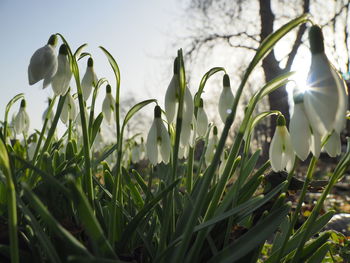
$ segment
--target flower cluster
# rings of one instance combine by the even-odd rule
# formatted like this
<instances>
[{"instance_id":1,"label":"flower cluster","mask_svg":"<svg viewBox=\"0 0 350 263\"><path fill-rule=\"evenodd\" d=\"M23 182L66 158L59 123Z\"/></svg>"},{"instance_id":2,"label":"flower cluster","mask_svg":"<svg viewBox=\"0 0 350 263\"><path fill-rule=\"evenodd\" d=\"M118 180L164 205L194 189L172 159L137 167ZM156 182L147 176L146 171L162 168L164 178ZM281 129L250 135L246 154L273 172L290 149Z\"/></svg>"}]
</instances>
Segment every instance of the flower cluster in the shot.
<instances>
[{"instance_id":1,"label":"flower cluster","mask_svg":"<svg viewBox=\"0 0 350 263\"><path fill-rule=\"evenodd\" d=\"M296 91L294 95L294 110L290 122L290 137L287 129L282 121L278 123L275 134L272 140L270 148L270 159L273 170L279 171L285 168L289 171L294 160L294 154L290 147L292 146L295 153L301 160L305 160L308 156L310 152L318 159L324 141L323 149L327 152L329 156L334 157L341 153L340 131L344 128L346 119L346 111L348 107L348 101L346 85L344 81L328 60L324 50L323 36L321 28L317 26L312 26L309 32L310 47L311 53L311 64L307 80L307 90L303 93Z\"/></svg>"}]
</instances>

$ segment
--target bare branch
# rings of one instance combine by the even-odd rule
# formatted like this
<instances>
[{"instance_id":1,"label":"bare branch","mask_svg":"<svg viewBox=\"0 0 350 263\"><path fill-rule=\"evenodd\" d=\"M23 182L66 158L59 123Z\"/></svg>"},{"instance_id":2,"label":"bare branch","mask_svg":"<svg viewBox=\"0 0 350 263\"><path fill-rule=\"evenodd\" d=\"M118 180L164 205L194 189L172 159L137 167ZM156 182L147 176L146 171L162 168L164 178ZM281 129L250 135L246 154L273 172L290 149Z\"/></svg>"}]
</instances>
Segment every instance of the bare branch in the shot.
<instances>
[{"instance_id":1,"label":"bare branch","mask_svg":"<svg viewBox=\"0 0 350 263\"><path fill-rule=\"evenodd\" d=\"M298 32L297 33L296 38L292 47L291 51L288 56L287 62L285 68L286 71L290 71L292 65L298 50L302 42L302 38L306 30L306 24L302 24L299 28ZM309 13L310 9L310 0L304 0L303 5L303 13Z\"/></svg>"}]
</instances>

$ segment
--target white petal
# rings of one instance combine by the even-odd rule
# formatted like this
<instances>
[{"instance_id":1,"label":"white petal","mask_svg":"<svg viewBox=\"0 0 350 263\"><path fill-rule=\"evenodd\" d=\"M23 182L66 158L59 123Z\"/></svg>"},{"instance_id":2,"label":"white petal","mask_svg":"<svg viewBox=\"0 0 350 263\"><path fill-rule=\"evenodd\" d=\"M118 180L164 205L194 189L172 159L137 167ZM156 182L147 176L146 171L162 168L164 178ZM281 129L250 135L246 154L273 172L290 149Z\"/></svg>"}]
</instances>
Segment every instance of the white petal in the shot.
<instances>
[{"instance_id":1,"label":"white petal","mask_svg":"<svg viewBox=\"0 0 350 263\"><path fill-rule=\"evenodd\" d=\"M283 155L283 143L281 134L279 130L280 126L277 126L276 129L275 133L271 141L270 147L269 150L269 156L271 164L272 169L276 172L281 171L284 169L286 163L285 159Z\"/></svg>"},{"instance_id":2,"label":"white petal","mask_svg":"<svg viewBox=\"0 0 350 263\"><path fill-rule=\"evenodd\" d=\"M90 97L93 85L95 85L97 82L97 78L95 73L93 69L93 67L90 67L88 66L85 73L81 83L82 93L83 97L85 101Z\"/></svg>"},{"instance_id":3,"label":"white petal","mask_svg":"<svg viewBox=\"0 0 350 263\"><path fill-rule=\"evenodd\" d=\"M210 163L214 156L216 147L218 142L218 137L217 135L213 135L209 140L207 148L205 154L205 162L207 166L211 164Z\"/></svg>"},{"instance_id":4,"label":"white petal","mask_svg":"<svg viewBox=\"0 0 350 263\"><path fill-rule=\"evenodd\" d=\"M226 117L230 114L234 99L234 97L230 87L223 87L223 89L220 96L219 103L219 112L221 120L225 123L226 119Z\"/></svg>"},{"instance_id":5,"label":"white petal","mask_svg":"<svg viewBox=\"0 0 350 263\"><path fill-rule=\"evenodd\" d=\"M206 113L203 108L198 108L197 117L197 132L199 136L204 136L206 134L208 126L208 118Z\"/></svg>"},{"instance_id":6,"label":"white petal","mask_svg":"<svg viewBox=\"0 0 350 263\"><path fill-rule=\"evenodd\" d=\"M111 113L115 112L114 111L115 103L115 101L111 94L107 93L105 98L103 102L102 109L102 111L104 115L104 117L108 124L111 124L112 118L115 115Z\"/></svg>"},{"instance_id":7,"label":"white petal","mask_svg":"<svg viewBox=\"0 0 350 263\"><path fill-rule=\"evenodd\" d=\"M318 54L312 55L312 60L309 74L308 76L309 90L305 92L304 99L306 113L313 129L318 131L322 136L326 133L330 133L332 130L338 107L339 99L337 85L332 73L330 65L326 56L323 54Z\"/></svg>"},{"instance_id":8,"label":"white petal","mask_svg":"<svg viewBox=\"0 0 350 263\"><path fill-rule=\"evenodd\" d=\"M294 107L294 111L290 121L290 127L289 125L291 141L294 149L298 157L303 161L308 157L310 151L311 137L311 133L308 120L305 114L304 107L302 103L297 103Z\"/></svg>"},{"instance_id":9,"label":"white petal","mask_svg":"<svg viewBox=\"0 0 350 263\"><path fill-rule=\"evenodd\" d=\"M174 121L175 116L177 108L177 106L178 98L177 100L179 86L178 85L178 80L177 75L173 75L165 95L165 113L167 117L168 122L171 123Z\"/></svg>"},{"instance_id":10,"label":"white petal","mask_svg":"<svg viewBox=\"0 0 350 263\"><path fill-rule=\"evenodd\" d=\"M57 58L58 64L57 72L56 73L52 80L52 86L53 90L56 95L64 95L67 91L69 87L70 82L72 75L72 71L71 73L68 57L65 55L59 54Z\"/></svg>"},{"instance_id":11,"label":"white petal","mask_svg":"<svg viewBox=\"0 0 350 263\"><path fill-rule=\"evenodd\" d=\"M54 49L51 45L45 45L44 47L40 48L32 55L28 69L28 74L29 84L32 85L43 79L44 79L44 89L55 74L57 70L57 60Z\"/></svg>"},{"instance_id":12,"label":"white petal","mask_svg":"<svg viewBox=\"0 0 350 263\"><path fill-rule=\"evenodd\" d=\"M320 154L321 150L321 136L315 131L314 131L311 137L311 151L316 158L318 158Z\"/></svg>"},{"instance_id":13,"label":"white petal","mask_svg":"<svg viewBox=\"0 0 350 263\"><path fill-rule=\"evenodd\" d=\"M160 152L162 157L162 161L166 164L168 163L170 158L171 144L169 135L162 120L159 118L157 118L157 125L161 126L159 127L161 140L160 146Z\"/></svg>"},{"instance_id":14,"label":"white petal","mask_svg":"<svg viewBox=\"0 0 350 263\"><path fill-rule=\"evenodd\" d=\"M194 107L192 95L188 87L187 86L185 87L184 96L183 114L183 122L187 123L191 123L194 112Z\"/></svg>"},{"instance_id":15,"label":"white petal","mask_svg":"<svg viewBox=\"0 0 350 263\"><path fill-rule=\"evenodd\" d=\"M339 133L338 133L335 131L334 131L329 138L327 142L324 146L324 150L327 152L330 157L335 157L341 154L341 142Z\"/></svg>"},{"instance_id":16,"label":"white petal","mask_svg":"<svg viewBox=\"0 0 350 263\"><path fill-rule=\"evenodd\" d=\"M348 108L348 99L347 86L344 80L340 77L339 73L335 70L333 66L331 66L331 71L336 82L338 90L339 100L338 109L335 120L334 121L334 129L340 134L346 123L346 112Z\"/></svg>"},{"instance_id":17,"label":"white petal","mask_svg":"<svg viewBox=\"0 0 350 263\"><path fill-rule=\"evenodd\" d=\"M158 162L158 150L157 133L157 129L155 119L152 124L147 137L146 146L146 150L147 156L150 161L153 165L156 165Z\"/></svg>"}]
</instances>

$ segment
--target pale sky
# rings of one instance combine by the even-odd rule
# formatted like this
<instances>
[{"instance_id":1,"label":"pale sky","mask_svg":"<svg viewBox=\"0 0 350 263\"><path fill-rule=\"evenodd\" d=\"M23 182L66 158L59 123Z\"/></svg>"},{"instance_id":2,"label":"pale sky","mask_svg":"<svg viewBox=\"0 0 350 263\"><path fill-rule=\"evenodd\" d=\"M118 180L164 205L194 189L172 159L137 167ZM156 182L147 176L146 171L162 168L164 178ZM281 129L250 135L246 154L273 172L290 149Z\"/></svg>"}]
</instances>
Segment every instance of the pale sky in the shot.
<instances>
[{"instance_id":1,"label":"pale sky","mask_svg":"<svg viewBox=\"0 0 350 263\"><path fill-rule=\"evenodd\" d=\"M172 73L173 59L179 47L174 47L172 36L177 27L175 22L180 11L176 0L106 0L102 1L84 0L62 0L58 1L32 0L0 0L0 32L1 36L0 47L0 69L1 89L0 104L1 120L3 120L5 106L10 99L19 93L24 93L27 101L27 110L31 119L31 130L41 128L41 117L44 110L47 106L47 98L53 94L51 87L42 90L42 81L32 86L28 84L27 70L31 56L39 48L46 44L50 35L59 32L65 37L73 50L85 42L89 44L85 51L91 53L95 61L95 68L98 78L105 77L115 86L114 76L106 58L98 46L103 45L116 59L121 71L121 99L131 93L137 101L152 98L162 101ZM86 58L79 62L82 77L85 71ZM13 108L12 112L18 112L19 102ZM99 96L101 101L104 96L104 86Z\"/></svg>"}]
</instances>

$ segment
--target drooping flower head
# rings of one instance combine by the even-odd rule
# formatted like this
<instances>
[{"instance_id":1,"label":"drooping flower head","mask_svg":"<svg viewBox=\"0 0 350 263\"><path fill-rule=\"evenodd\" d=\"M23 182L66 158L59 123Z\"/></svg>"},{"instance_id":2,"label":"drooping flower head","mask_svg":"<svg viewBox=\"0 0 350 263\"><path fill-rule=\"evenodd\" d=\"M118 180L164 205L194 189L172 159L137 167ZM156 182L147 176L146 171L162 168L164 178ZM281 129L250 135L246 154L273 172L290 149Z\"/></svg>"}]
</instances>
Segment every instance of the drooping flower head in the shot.
<instances>
[{"instance_id":1,"label":"drooping flower head","mask_svg":"<svg viewBox=\"0 0 350 263\"><path fill-rule=\"evenodd\" d=\"M273 171L277 172L286 169L288 172L292 170L294 163L295 155L293 150L290 136L286 126L285 118L283 116L279 116L277 120L277 124L275 132L270 144L269 155L270 160Z\"/></svg>"},{"instance_id":2,"label":"drooping flower head","mask_svg":"<svg viewBox=\"0 0 350 263\"><path fill-rule=\"evenodd\" d=\"M208 167L214 156L217 145L219 140L218 135L218 131L216 126L213 127L213 132L211 137L209 138L207 148L205 154L205 162Z\"/></svg>"},{"instance_id":3,"label":"drooping flower head","mask_svg":"<svg viewBox=\"0 0 350 263\"><path fill-rule=\"evenodd\" d=\"M303 99L304 94L299 93L294 95L294 109L293 113L291 117L289 128L292 145L297 156L303 161L307 158L310 152L311 151L314 156L318 158L321 150L321 138L317 131L312 129L308 118L306 114Z\"/></svg>"},{"instance_id":4,"label":"drooping flower head","mask_svg":"<svg viewBox=\"0 0 350 263\"><path fill-rule=\"evenodd\" d=\"M55 75L52 80L51 84L55 95L63 95L68 91L70 82L72 75L72 74L68 57L67 45L63 44L60 47L58 56L57 57L58 64L57 71Z\"/></svg>"},{"instance_id":5,"label":"drooping flower head","mask_svg":"<svg viewBox=\"0 0 350 263\"><path fill-rule=\"evenodd\" d=\"M308 89L305 93L304 98L305 110L313 130L317 132L323 137L330 135L334 129L339 134L344 127L346 118L346 111L348 107L348 101L346 88L346 84L339 74L328 60L326 54L325 56L322 29L318 26L311 26L309 33L310 47L312 58L307 80L308 84Z\"/></svg>"},{"instance_id":6,"label":"drooping flower head","mask_svg":"<svg viewBox=\"0 0 350 263\"><path fill-rule=\"evenodd\" d=\"M174 61L173 76L166 92L165 99L165 111L167 119L169 123L173 123L175 121L175 117L177 112L180 95L178 61L177 57ZM183 118L183 122L191 123L192 117L194 109L192 94L187 86L185 87L184 96L183 112L182 114Z\"/></svg>"},{"instance_id":7,"label":"drooping flower head","mask_svg":"<svg viewBox=\"0 0 350 263\"><path fill-rule=\"evenodd\" d=\"M35 51L30 60L30 63L28 67L28 76L29 84L32 85L43 79L44 80L43 84L43 88L45 88L49 85L53 78L56 73L58 64L56 55L54 49L57 43L57 35L51 35L46 45L42 47Z\"/></svg>"},{"instance_id":8,"label":"drooping flower head","mask_svg":"<svg viewBox=\"0 0 350 263\"><path fill-rule=\"evenodd\" d=\"M20 108L14 120L14 129L16 133L17 134L28 133L30 123L29 116L26 111L26 103L25 99L22 99L20 106Z\"/></svg>"},{"instance_id":9,"label":"drooping flower head","mask_svg":"<svg viewBox=\"0 0 350 263\"><path fill-rule=\"evenodd\" d=\"M93 59L90 57L87 62L87 66L86 71L83 77L81 84L83 99L86 101L89 97L91 93L92 89L97 83L98 80L96 75L94 71L93 64Z\"/></svg>"},{"instance_id":10,"label":"drooping flower head","mask_svg":"<svg viewBox=\"0 0 350 263\"><path fill-rule=\"evenodd\" d=\"M219 113L221 120L225 123L227 116L231 113L231 109L233 104L234 98L230 85L230 80L228 75L226 73L223 78L223 89L220 96L219 101Z\"/></svg>"},{"instance_id":11,"label":"drooping flower head","mask_svg":"<svg viewBox=\"0 0 350 263\"><path fill-rule=\"evenodd\" d=\"M75 102L69 90L66 96L65 100L60 117L61 121L65 124L67 124L68 121L74 121L76 117L77 113Z\"/></svg>"},{"instance_id":12,"label":"drooping flower head","mask_svg":"<svg viewBox=\"0 0 350 263\"><path fill-rule=\"evenodd\" d=\"M104 115L104 117L108 124L111 124L114 114L113 114L115 106L115 101L112 95L111 90L111 86L108 84L106 87L106 95L102 105L102 111Z\"/></svg>"},{"instance_id":13,"label":"drooping flower head","mask_svg":"<svg viewBox=\"0 0 350 263\"><path fill-rule=\"evenodd\" d=\"M201 97L197 113L197 132L199 136L205 136L206 133L208 128L208 118L203 106L203 100Z\"/></svg>"},{"instance_id":14,"label":"drooping flower head","mask_svg":"<svg viewBox=\"0 0 350 263\"><path fill-rule=\"evenodd\" d=\"M154 165L161 162L168 163L170 158L170 154L171 146L169 135L161 118L161 108L157 105L154 110L154 119L150 129L147 137L146 148L147 155L151 163Z\"/></svg>"}]
</instances>

